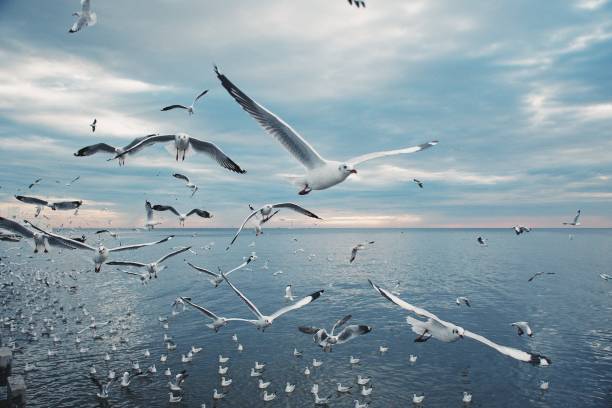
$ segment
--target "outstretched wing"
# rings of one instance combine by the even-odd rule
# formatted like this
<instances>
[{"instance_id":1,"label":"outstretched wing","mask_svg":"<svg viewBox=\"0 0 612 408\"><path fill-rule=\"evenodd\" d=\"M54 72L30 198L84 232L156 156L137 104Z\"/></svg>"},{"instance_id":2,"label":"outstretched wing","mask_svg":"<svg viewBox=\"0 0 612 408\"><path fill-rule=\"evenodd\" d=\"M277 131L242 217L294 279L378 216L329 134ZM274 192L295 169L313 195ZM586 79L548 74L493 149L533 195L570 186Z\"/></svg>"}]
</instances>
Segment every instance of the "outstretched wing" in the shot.
<instances>
[{"instance_id":1,"label":"outstretched wing","mask_svg":"<svg viewBox=\"0 0 612 408\"><path fill-rule=\"evenodd\" d=\"M192 264L189 262L186 263L193 268L198 271L209 275L215 277L221 277L220 275L210 271L204 268L196 266L197 265Z\"/></svg>"},{"instance_id":2,"label":"outstretched wing","mask_svg":"<svg viewBox=\"0 0 612 408\"><path fill-rule=\"evenodd\" d=\"M173 176L174 177L178 179L181 179L188 183L190 182L189 178L186 176L182 174L178 173L174 173Z\"/></svg>"},{"instance_id":3,"label":"outstretched wing","mask_svg":"<svg viewBox=\"0 0 612 408\"><path fill-rule=\"evenodd\" d=\"M105 143L100 143L88 146L87 146L77 151L74 155L78 157L85 156L89 156L101 152L109 153L113 154L116 153L116 148L112 146Z\"/></svg>"},{"instance_id":4,"label":"outstretched wing","mask_svg":"<svg viewBox=\"0 0 612 408\"><path fill-rule=\"evenodd\" d=\"M15 195L15 198L20 201L29 204L44 206L48 206L48 201L34 197L29 196Z\"/></svg>"},{"instance_id":5,"label":"outstretched wing","mask_svg":"<svg viewBox=\"0 0 612 408\"><path fill-rule=\"evenodd\" d=\"M41 232L59 241L63 244L69 247L84 249L92 251L96 251L96 248L90 246L84 243L62 236L48 231L34 225L28 221L24 219L24 223ZM51 240L48 242L51 243Z\"/></svg>"},{"instance_id":6,"label":"outstretched wing","mask_svg":"<svg viewBox=\"0 0 612 408\"><path fill-rule=\"evenodd\" d=\"M167 106L161 109L161 111L166 111L178 108L187 110L189 108L182 105L176 104L174 105Z\"/></svg>"},{"instance_id":7,"label":"outstretched wing","mask_svg":"<svg viewBox=\"0 0 612 408\"><path fill-rule=\"evenodd\" d=\"M313 293L292 304L282 308L277 311L270 316L270 320L272 321L286 313L290 311L295 310L301 308L315 300L319 298L324 291L325 290L320 290Z\"/></svg>"},{"instance_id":8,"label":"outstretched wing","mask_svg":"<svg viewBox=\"0 0 612 408\"><path fill-rule=\"evenodd\" d=\"M180 249L165 255L155 262L158 264L164 261L169 258L191 249L191 245L190 247L184 247Z\"/></svg>"},{"instance_id":9,"label":"outstretched wing","mask_svg":"<svg viewBox=\"0 0 612 408\"><path fill-rule=\"evenodd\" d=\"M210 218L212 217L211 213L210 213L207 211L199 209L195 208L197 209L193 209L187 213L187 216L189 216L193 214L195 214L203 218Z\"/></svg>"},{"instance_id":10,"label":"outstretched wing","mask_svg":"<svg viewBox=\"0 0 612 408\"><path fill-rule=\"evenodd\" d=\"M242 174L246 173L246 170L244 170L224 153L223 151L214 144L209 142L199 140L190 136L190 144L193 149L199 152L206 154L212 158L221 166L231 171Z\"/></svg>"},{"instance_id":11,"label":"outstretched wing","mask_svg":"<svg viewBox=\"0 0 612 408\"><path fill-rule=\"evenodd\" d=\"M347 161L353 165L357 165L364 162L378 158L396 155L403 154L415 153L433 146L437 145L439 141L433 141L411 147L401 149L386 151L376 152L367 154L350 159Z\"/></svg>"},{"instance_id":12,"label":"outstretched wing","mask_svg":"<svg viewBox=\"0 0 612 408\"><path fill-rule=\"evenodd\" d=\"M578 224L577 223L581 214L581 210L578 210L576 215L573 221L574 224Z\"/></svg>"},{"instance_id":13,"label":"outstretched wing","mask_svg":"<svg viewBox=\"0 0 612 408\"><path fill-rule=\"evenodd\" d=\"M219 316L218 316L212 312L207 309L192 302L187 298L181 296L181 300L193 307L212 319L215 320L219 319Z\"/></svg>"},{"instance_id":14,"label":"outstretched wing","mask_svg":"<svg viewBox=\"0 0 612 408\"><path fill-rule=\"evenodd\" d=\"M406 310L414 313L420 316L428 318L435 320L439 322L442 321L437 316L423 309L413 305L403 300L384 289L375 284L370 280L368 278L368 281L373 288L381 295L402 308Z\"/></svg>"},{"instance_id":15,"label":"outstretched wing","mask_svg":"<svg viewBox=\"0 0 612 408\"><path fill-rule=\"evenodd\" d=\"M333 335L335 331L336 328L340 328L341 327L352 318L352 315L349 314L344 317L336 322L332 327L331 331L331 335Z\"/></svg>"},{"instance_id":16,"label":"outstretched wing","mask_svg":"<svg viewBox=\"0 0 612 408\"><path fill-rule=\"evenodd\" d=\"M147 264L137 262L127 261L110 261L106 263L109 265L121 265L126 266L145 267L146 265ZM141 275L139 274L135 274L139 276Z\"/></svg>"},{"instance_id":17,"label":"outstretched wing","mask_svg":"<svg viewBox=\"0 0 612 408\"><path fill-rule=\"evenodd\" d=\"M281 119L245 94L215 67L215 71L222 85L236 101L248 113L269 133L273 136L298 160L308 169L312 169L324 165L325 161L308 142L303 139L297 132Z\"/></svg>"},{"instance_id":18,"label":"outstretched wing","mask_svg":"<svg viewBox=\"0 0 612 408\"><path fill-rule=\"evenodd\" d=\"M193 104L194 104L202 97L208 93L208 89L206 90L205 90L201 93L194 99Z\"/></svg>"},{"instance_id":19,"label":"outstretched wing","mask_svg":"<svg viewBox=\"0 0 612 408\"><path fill-rule=\"evenodd\" d=\"M258 214L260 210L255 210L257 211L252 212L244 221L237 231L235 235L230 243L227 248L228 249L236 240L244 227L248 221L252 218L257 214Z\"/></svg>"},{"instance_id":20,"label":"outstretched wing","mask_svg":"<svg viewBox=\"0 0 612 408\"><path fill-rule=\"evenodd\" d=\"M28 238L32 238L34 234L29 229L17 222L0 216L0 229L5 229L13 232L20 235Z\"/></svg>"},{"instance_id":21,"label":"outstretched wing","mask_svg":"<svg viewBox=\"0 0 612 408\"><path fill-rule=\"evenodd\" d=\"M262 318L263 316L256 306L230 282L224 274L222 274L222 276L235 293L241 298L253 313L258 319Z\"/></svg>"},{"instance_id":22,"label":"outstretched wing","mask_svg":"<svg viewBox=\"0 0 612 408\"><path fill-rule=\"evenodd\" d=\"M142 138L135 144L127 148L121 153L116 154L113 158L109 159L110 160L116 159L127 154L134 153L147 146L152 145L156 143L162 143L172 141L175 139L175 135L155 135L151 136L146 136Z\"/></svg>"},{"instance_id":23,"label":"outstretched wing","mask_svg":"<svg viewBox=\"0 0 612 408\"><path fill-rule=\"evenodd\" d=\"M369 333L373 329L369 326L365 325L350 325L340 332L338 336L338 344L341 344L347 342L352 339L361 335Z\"/></svg>"},{"instance_id":24,"label":"outstretched wing","mask_svg":"<svg viewBox=\"0 0 612 408\"><path fill-rule=\"evenodd\" d=\"M297 212L312 218L321 219L320 217L313 213L296 204L292 203L277 203L279 204L275 204L271 207L276 208L283 208L290 209Z\"/></svg>"},{"instance_id":25,"label":"outstretched wing","mask_svg":"<svg viewBox=\"0 0 612 408\"><path fill-rule=\"evenodd\" d=\"M465 330L462 336L475 340L492 348L505 355L524 362L528 362L535 365L548 365L552 362L549 358L538 354L534 354L509 347L499 345L478 334Z\"/></svg>"},{"instance_id":26,"label":"outstretched wing","mask_svg":"<svg viewBox=\"0 0 612 408\"><path fill-rule=\"evenodd\" d=\"M307 334L316 334L320 329L315 327L303 326L299 326L298 329L300 331Z\"/></svg>"},{"instance_id":27,"label":"outstretched wing","mask_svg":"<svg viewBox=\"0 0 612 408\"><path fill-rule=\"evenodd\" d=\"M111 252L116 252L130 250L136 249L147 246L150 246L165 242L173 238L174 236L175 235L171 235L158 241L146 243L129 245L125 246L121 246L109 249L108 251Z\"/></svg>"},{"instance_id":28,"label":"outstretched wing","mask_svg":"<svg viewBox=\"0 0 612 408\"><path fill-rule=\"evenodd\" d=\"M176 215L176 216L180 216L179 212L173 207L172 206L158 205L154 205L153 207L152 205L152 210L159 211L170 211Z\"/></svg>"}]
</instances>

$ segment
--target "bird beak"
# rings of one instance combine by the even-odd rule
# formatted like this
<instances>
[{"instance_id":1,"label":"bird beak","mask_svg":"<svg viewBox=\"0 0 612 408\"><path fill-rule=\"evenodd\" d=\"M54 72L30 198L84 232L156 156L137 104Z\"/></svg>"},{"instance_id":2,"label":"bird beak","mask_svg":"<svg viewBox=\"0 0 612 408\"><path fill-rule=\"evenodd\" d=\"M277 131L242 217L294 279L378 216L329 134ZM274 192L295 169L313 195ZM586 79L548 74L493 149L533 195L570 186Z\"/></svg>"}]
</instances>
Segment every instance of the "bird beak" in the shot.
<instances>
[{"instance_id":1,"label":"bird beak","mask_svg":"<svg viewBox=\"0 0 612 408\"><path fill-rule=\"evenodd\" d=\"M357 174L358 173L357 170L353 169L350 171L350 174Z\"/></svg>"}]
</instances>

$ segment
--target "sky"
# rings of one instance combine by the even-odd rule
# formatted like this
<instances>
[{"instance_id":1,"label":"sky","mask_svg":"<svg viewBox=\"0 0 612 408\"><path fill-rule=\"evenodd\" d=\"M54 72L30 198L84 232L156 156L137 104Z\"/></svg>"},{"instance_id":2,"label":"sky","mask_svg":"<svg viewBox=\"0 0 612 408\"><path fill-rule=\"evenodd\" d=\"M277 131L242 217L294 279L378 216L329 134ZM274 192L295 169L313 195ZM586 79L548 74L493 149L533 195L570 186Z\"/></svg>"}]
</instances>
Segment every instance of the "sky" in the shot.
<instances>
[{"instance_id":1,"label":"sky","mask_svg":"<svg viewBox=\"0 0 612 408\"><path fill-rule=\"evenodd\" d=\"M85 201L76 218L69 212L45 210L49 225L129 227L144 225L144 201L175 206L181 213L196 207L213 212L212 220L188 218L187 227L236 227L249 214L248 205L292 201L322 216L319 227L508 227L519 224L535 227L559 227L581 208L584 227L612 227L612 2L605 0L543 1L367 0L367 9L351 8L345 0L313 0L306 2L274 0L243 1L171 0L91 1L99 23L74 34L68 34L80 1L0 0L0 216L32 219L35 208L16 201L15 193L50 199L81 199ZM301 165L236 104L220 84L213 71L213 63L242 90L293 126L325 158L343 160L373 151L395 149L438 139L440 144L426 151L368 162L359 167L359 174L332 188L300 197L285 175L304 173ZM179 163L160 144L129 157L123 168L101 155L74 157L76 150L99 141L119 146L145 134L178 132L215 143L246 171L243 176L226 171L206 156L196 154ZM164 105L189 103L202 89L210 89L190 118L184 111L160 112ZM313 220L283 212L269 226L314 226ZM176 171L188 175L200 188L193 198L183 183L170 175ZM162 214L163 227L178 226L177 218ZM94 117L99 122L95 134L88 128ZM425 183L422 190L411 181L415 177ZM44 179L30 190L27 186L38 177ZM64 184L79 175L80 179L69 187Z\"/></svg>"}]
</instances>

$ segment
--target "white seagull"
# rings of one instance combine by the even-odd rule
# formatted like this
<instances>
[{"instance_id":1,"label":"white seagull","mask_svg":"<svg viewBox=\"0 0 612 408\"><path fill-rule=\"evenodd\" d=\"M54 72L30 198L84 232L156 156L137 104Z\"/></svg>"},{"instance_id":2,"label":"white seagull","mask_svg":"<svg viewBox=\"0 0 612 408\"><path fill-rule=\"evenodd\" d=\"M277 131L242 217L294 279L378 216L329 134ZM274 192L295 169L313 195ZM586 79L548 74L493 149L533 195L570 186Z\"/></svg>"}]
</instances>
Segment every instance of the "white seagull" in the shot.
<instances>
[{"instance_id":1,"label":"white seagull","mask_svg":"<svg viewBox=\"0 0 612 408\"><path fill-rule=\"evenodd\" d=\"M153 242L129 245L111 248L107 248L103 245L100 244L98 247L94 247L50 232L36 226L27 221L23 221L38 231L51 237L60 240L74 248L88 250L94 252L93 261L95 265L95 272L100 272L102 264L106 263L111 252L115 252L132 250L165 242L173 238L174 234L160 240Z\"/></svg>"},{"instance_id":2,"label":"white seagull","mask_svg":"<svg viewBox=\"0 0 612 408\"><path fill-rule=\"evenodd\" d=\"M524 334L526 334L530 337L534 336L533 335L532 329L530 327L527 321L520 321L518 322L511 323L511 326L513 326L517 328L518 335L521 336Z\"/></svg>"},{"instance_id":3,"label":"white seagull","mask_svg":"<svg viewBox=\"0 0 612 408\"><path fill-rule=\"evenodd\" d=\"M563 222L563 225L576 226L580 226L579 218L581 214L581 210L577 210L577 213L572 222Z\"/></svg>"},{"instance_id":4,"label":"white seagull","mask_svg":"<svg viewBox=\"0 0 612 408\"><path fill-rule=\"evenodd\" d=\"M256 317L256 320L246 320L255 326L259 330L265 331L266 328L272 325L273 321L279 317L291 311L301 308L319 298L324 291L325 290L320 290L311 294L292 304L282 308L270 315L263 315L256 306L229 281L225 275L222 275L227 283L232 289L244 302Z\"/></svg>"},{"instance_id":5,"label":"white seagull","mask_svg":"<svg viewBox=\"0 0 612 408\"><path fill-rule=\"evenodd\" d=\"M157 278L159 272L163 271L166 267L165 265L161 265L161 263L168 259L181 253L189 250L192 247L184 247L177 250L167 254L155 261L150 263L143 263L131 261L111 261L106 263L109 265L113 265L132 266L140 268L144 268L149 274L149 279L153 278Z\"/></svg>"},{"instance_id":6,"label":"white seagull","mask_svg":"<svg viewBox=\"0 0 612 408\"><path fill-rule=\"evenodd\" d=\"M295 298L295 297L292 292L292 284L291 286L290 284L286 286L285 291L285 297L284 295L285 300L289 301L293 301Z\"/></svg>"},{"instance_id":7,"label":"white seagull","mask_svg":"<svg viewBox=\"0 0 612 408\"><path fill-rule=\"evenodd\" d=\"M187 213L179 213L175 208L171 206L161 205L155 205L151 208L155 211L169 211L173 213L178 216L180 225L184 226L186 218L194 214L195 214L202 218L211 218L214 216L207 211L197 208L193 209Z\"/></svg>"},{"instance_id":8,"label":"white seagull","mask_svg":"<svg viewBox=\"0 0 612 408\"><path fill-rule=\"evenodd\" d=\"M221 273L217 274L206 269L187 262L187 264L196 270L205 274L211 276L210 283L217 287L224 281L223 277ZM250 255L244 262L238 266L224 273L226 276L237 270L241 269L248 265L251 262L258 258L254 255Z\"/></svg>"},{"instance_id":9,"label":"white seagull","mask_svg":"<svg viewBox=\"0 0 612 408\"><path fill-rule=\"evenodd\" d=\"M39 231L32 231L23 225L15 221L1 217L0 218L0 229L6 229L26 238L32 239L34 243L34 253L41 251L45 253L49 253L49 245L72 249L76 249L62 240L52 237Z\"/></svg>"},{"instance_id":10,"label":"white seagull","mask_svg":"<svg viewBox=\"0 0 612 408\"><path fill-rule=\"evenodd\" d=\"M320 217L313 213L296 204L287 202L288 203L267 204L259 209L255 210L247 217L239 228L232 240L228 246L227 249L235 242L242 230L249 220L258 215L262 217L260 224L261 225L274 215L273 210L276 209L289 209L312 218L321 219Z\"/></svg>"},{"instance_id":11,"label":"white seagull","mask_svg":"<svg viewBox=\"0 0 612 408\"><path fill-rule=\"evenodd\" d=\"M123 147L117 147L104 143L99 143L82 148L75 153L74 152L74 156L81 157L90 156L94 154L102 152L111 154L118 155L130 150L129 154L133 154L137 152L142 146L136 149L131 149L140 142L145 139L157 135L155 134L150 134L145 136L140 137L133 140L127 145ZM118 164L122 167L125 163L126 155L121 155L118 159Z\"/></svg>"},{"instance_id":12,"label":"white seagull","mask_svg":"<svg viewBox=\"0 0 612 408\"><path fill-rule=\"evenodd\" d=\"M513 227L513 229L516 235L520 235L527 232L529 232L532 230L529 228L521 225L517 225Z\"/></svg>"},{"instance_id":13,"label":"white seagull","mask_svg":"<svg viewBox=\"0 0 612 408\"><path fill-rule=\"evenodd\" d=\"M549 365L551 361L548 357L523 351L513 348L499 345L489 340L482 336L464 329L452 323L440 319L435 315L424 309L415 306L408 303L384 289L379 287L369 280L372 287L381 295L402 308L421 317L427 318L427 321L423 321L407 316L407 322L412 326L412 330L419 336L414 340L417 342L423 342L432 337L444 342L453 342L466 337L479 342L492 348L500 353L518 360L536 365L545 366Z\"/></svg>"},{"instance_id":14,"label":"white seagull","mask_svg":"<svg viewBox=\"0 0 612 408\"><path fill-rule=\"evenodd\" d=\"M97 16L95 12L91 12L90 7L90 0L81 0L81 11L74 12L72 15L77 17L77 19L74 23L72 27L70 28L69 33L74 33L80 30L84 27L91 26L95 25L97 21Z\"/></svg>"},{"instance_id":15,"label":"white seagull","mask_svg":"<svg viewBox=\"0 0 612 408\"><path fill-rule=\"evenodd\" d=\"M352 339L364 334L369 333L372 329L371 327L364 325L349 325L336 335L334 335L335 329L341 327L353 317L350 314L337 321L332 327L330 334L325 329L321 328L306 326L300 326L298 329L302 332L308 334L312 334L314 342L326 352L332 351L332 346L345 343Z\"/></svg>"},{"instance_id":16,"label":"white seagull","mask_svg":"<svg viewBox=\"0 0 612 408\"><path fill-rule=\"evenodd\" d=\"M35 197L18 195L14 195L16 199L27 204L31 204L36 206L36 212L35 217L37 217L40 213L44 207L48 207L54 210L70 210L77 209L83 204L82 200L61 201L55 202L49 202L45 200Z\"/></svg>"},{"instance_id":17,"label":"white seagull","mask_svg":"<svg viewBox=\"0 0 612 408\"><path fill-rule=\"evenodd\" d=\"M229 321L238 321L249 322L249 320L240 318L226 318L215 314L207 309L192 302L191 298L185 297L181 297L182 301L198 310L208 317L213 321L205 326L209 327L216 332L222 327L226 325Z\"/></svg>"},{"instance_id":18,"label":"white seagull","mask_svg":"<svg viewBox=\"0 0 612 408\"><path fill-rule=\"evenodd\" d=\"M178 173L174 173L173 176L174 177L181 180L184 180L186 184L186 187L190 189L192 192L192 196L197 192L198 188L198 186L191 182L189 178L186 176L182 174Z\"/></svg>"},{"instance_id":19,"label":"white seagull","mask_svg":"<svg viewBox=\"0 0 612 408\"><path fill-rule=\"evenodd\" d=\"M180 109L186 109L190 116L194 113L194 106L196 102L208 92L208 90L204 90L204 91L195 97L191 105L190 106L186 106L178 104L167 106L161 109L161 111L166 111L179 108Z\"/></svg>"},{"instance_id":20,"label":"white seagull","mask_svg":"<svg viewBox=\"0 0 612 408\"><path fill-rule=\"evenodd\" d=\"M356 157L344 162L327 160L320 156L312 146L284 121L245 94L215 67L215 71L222 85L228 92L240 105L248 113L269 133L277 139L306 169L306 175L296 178L295 182L302 187L300 195L307 194L313 190L323 190L345 181L352 174L357 174L356 166L367 161L383 157L401 154L414 153L428 148L437 144L437 140L411 147L395 150L371 153Z\"/></svg>"},{"instance_id":21,"label":"white seagull","mask_svg":"<svg viewBox=\"0 0 612 408\"><path fill-rule=\"evenodd\" d=\"M352 248L351 252L351 256L349 262L349 263L353 263L356 258L357 252L366 248L366 244L373 244L376 242L374 241L368 241L370 242L362 243L358 244Z\"/></svg>"},{"instance_id":22,"label":"white seagull","mask_svg":"<svg viewBox=\"0 0 612 408\"><path fill-rule=\"evenodd\" d=\"M456 304L460 306L462 303L469 307L471 307L470 302L468 298L464 296L460 296L456 298Z\"/></svg>"}]
</instances>

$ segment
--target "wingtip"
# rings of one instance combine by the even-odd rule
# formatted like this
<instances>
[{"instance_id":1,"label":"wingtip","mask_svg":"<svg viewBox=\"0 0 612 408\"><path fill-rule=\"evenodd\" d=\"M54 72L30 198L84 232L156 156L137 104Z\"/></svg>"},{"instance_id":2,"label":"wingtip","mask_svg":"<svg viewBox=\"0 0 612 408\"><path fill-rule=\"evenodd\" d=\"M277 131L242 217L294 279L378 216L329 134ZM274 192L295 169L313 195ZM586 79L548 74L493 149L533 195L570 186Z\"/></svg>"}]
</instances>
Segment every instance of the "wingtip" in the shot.
<instances>
[{"instance_id":1,"label":"wingtip","mask_svg":"<svg viewBox=\"0 0 612 408\"><path fill-rule=\"evenodd\" d=\"M553 364L552 363L551 359L545 356L537 354L530 354L531 356L529 363L540 366L547 366L551 364Z\"/></svg>"}]
</instances>

